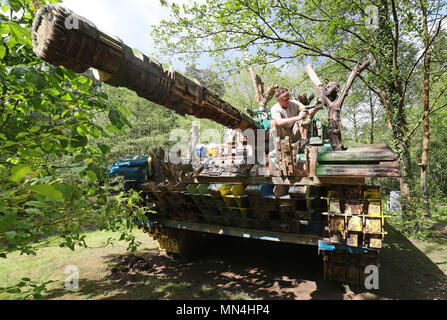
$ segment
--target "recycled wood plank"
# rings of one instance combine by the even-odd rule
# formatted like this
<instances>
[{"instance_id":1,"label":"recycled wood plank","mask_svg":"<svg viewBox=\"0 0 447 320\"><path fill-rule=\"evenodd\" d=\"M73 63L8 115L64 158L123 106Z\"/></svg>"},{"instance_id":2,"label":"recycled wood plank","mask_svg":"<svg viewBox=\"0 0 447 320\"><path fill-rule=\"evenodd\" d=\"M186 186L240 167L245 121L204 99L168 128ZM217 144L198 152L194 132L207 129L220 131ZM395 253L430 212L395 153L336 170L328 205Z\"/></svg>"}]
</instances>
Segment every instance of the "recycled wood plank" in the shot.
<instances>
[{"instance_id":1,"label":"recycled wood plank","mask_svg":"<svg viewBox=\"0 0 447 320\"><path fill-rule=\"evenodd\" d=\"M392 163L372 164L365 164L333 165L323 164L317 166L316 171L316 176L344 176L367 177L400 177L400 170L396 162L390 162Z\"/></svg>"},{"instance_id":2,"label":"recycled wood plank","mask_svg":"<svg viewBox=\"0 0 447 320\"><path fill-rule=\"evenodd\" d=\"M317 160L320 162L359 162L374 161L378 162L381 161L396 161L396 155L392 151L388 152L376 151L367 151L365 148L365 151L354 152L350 151L340 151L322 152L318 153Z\"/></svg>"},{"instance_id":3,"label":"recycled wood plank","mask_svg":"<svg viewBox=\"0 0 447 320\"><path fill-rule=\"evenodd\" d=\"M317 147L309 147L309 177L315 177L316 173L317 159L317 151L318 151Z\"/></svg>"},{"instance_id":4,"label":"recycled wood plank","mask_svg":"<svg viewBox=\"0 0 447 320\"><path fill-rule=\"evenodd\" d=\"M388 149L393 150L386 144L365 144L361 145L358 145L350 146L347 150L355 149L368 148L384 149Z\"/></svg>"}]
</instances>

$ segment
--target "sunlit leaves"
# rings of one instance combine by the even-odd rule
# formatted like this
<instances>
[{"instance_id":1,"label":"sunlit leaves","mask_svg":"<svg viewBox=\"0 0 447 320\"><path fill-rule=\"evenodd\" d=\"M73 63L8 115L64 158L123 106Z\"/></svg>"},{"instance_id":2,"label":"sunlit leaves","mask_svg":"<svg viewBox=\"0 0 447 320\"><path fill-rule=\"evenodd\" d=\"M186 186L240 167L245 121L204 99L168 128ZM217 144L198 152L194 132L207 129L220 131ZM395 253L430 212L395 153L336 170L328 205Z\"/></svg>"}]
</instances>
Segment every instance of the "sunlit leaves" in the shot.
<instances>
[{"instance_id":1,"label":"sunlit leaves","mask_svg":"<svg viewBox=\"0 0 447 320\"><path fill-rule=\"evenodd\" d=\"M109 112L109 118L112 124L118 128L118 129L122 129L126 124L126 120L122 114L118 109L114 108L112 108Z\"/></svg>"},{"instance_id":2,"label":"sunlit leaves","mask_svg":"<svg viewBox=\"0 0 447 320\"><path fill-rule=\"evenodd\" d=\"M6 214L0 217L0 233L5 232L11 226L16 222L17 218L17 213L13 212L9 212L11 213L6 213Z\"/></svg>"},{"instance_id":3,"label":"sunlit leaves","mask_svg":"<svg viewBox=\"0 0 447 320\"><path fill-rule=\"evenodd\" d=\"M31 166L22 164L22 165L15 166L11 171L11 176L10 174L9 180L10 180L17 183L18 182L24 177L28 174L32 173L32 169Z\"/></svg>"},{"instance_id":4,"label":"sunlit leaves","mask_svg":"<svg viewBox=\"0 0 447 320\"><path fill-rule=\"evenodd\" d=\"M128 215L109 195L107 189L107 160L105 156L110 148L104 143L98 145L94 140L108 135L108 124L113 130L122 131L128 122L124 115L129 113L123 106L113 110L107 123L98 124L97 114L109 114L110 106L107 95L101 91L101 87L95 87L90 79L57 66L49 65L38 58L32 50L30 29L35 9L31 0L0 0L0 10L13 10L12 15L0 15L0 91L1 95L0 126L0 257L5 257L8 252L19 250L23 253L32 254L35 241L49 234L61 234L66 240L66 245L72 248L83 243L82 236L78 236L84 225L95 225L116 230L127 226ZM104 216L98 209L98 201L107 205L109 214ZM110 218L115 222L109 223Z\"/></svg>"},{"instance_id":5,"label":"sunlit leaves","mask_svg":"<svg viewBox=\"0 0 447 320\"><path fill-rule=\"evenodd\" d=\"M52 185L44 184L39 184L41 185L36 185L29 187L30 191L43 195L51 199L52 200L59 201L63 200L63 194L53 186Z\"/></svg>"}]
</instances>

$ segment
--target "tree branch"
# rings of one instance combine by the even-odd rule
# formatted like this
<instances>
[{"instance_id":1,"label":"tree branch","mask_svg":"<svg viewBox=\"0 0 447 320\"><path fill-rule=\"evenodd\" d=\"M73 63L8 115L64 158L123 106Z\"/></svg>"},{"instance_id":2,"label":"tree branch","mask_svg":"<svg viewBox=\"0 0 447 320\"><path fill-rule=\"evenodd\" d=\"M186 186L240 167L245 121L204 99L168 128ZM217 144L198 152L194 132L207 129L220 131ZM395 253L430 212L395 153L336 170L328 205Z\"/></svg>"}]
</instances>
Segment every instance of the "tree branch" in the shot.
<instances>
[{"instance_id":1,"label":"tree branch","mask_svg":"<svg viewBox=\"0 0 447 320\"><path fill-rule=\"evenodd\" d=\"M339 100L339 106L341 107L347 95L349 90L352 85L355 78L365 69L370 65L371 61L369 58L368 60L364 61L361 65L357 64L352 71L344 87L343 88L339 97L337 100Z\"/></svg>"},{"instance_id":2,"label":"tree branch","mask_svg":"<svg viewBox=\"0 0 447 320\"><path fill-rule=\"evenodd\" d=\"M328 98L324 91L324 87L318 76L315 72L311 64L307 64L306 66L306 70L308 74L310 79L317 91L324 104L327 106L331 106L332 105L332 101Z\"/></svg>"},{"instance_id":3,"label":"tree branch","mask_svg":"<svg viewBox=\"0 0 447 320\"><path fill-rule=\"evenodd\" d=\"M414 71L416 67L419 63L421 59L425 56L426 53L433 43L436 38L439 34L441 29L442 22L447 16L447 15L445 15L439 20L438 25L438 27L436 32L430 40L429 44L425 47L423 52L419 57L413 66L404 82L404 84L403 97L406 94L410 78Z\"/></svg>"},{"instance_id":4,"label":"tree branch","mask_svg":"<svg viewBox=\"0 0 447 320\"><path fill-rule=\"evenodd\" d=\"M408 139L410 139L412 135L413 135L424 120L432 114L447 106L447 103L439 107L434 110L435 104L444 93L447 89L447 85L446 87L444 87L436 97L432 104L427 113L423 115L423 116L415 125L411 131L408 135Z\"/></svg>"}]
</instances>

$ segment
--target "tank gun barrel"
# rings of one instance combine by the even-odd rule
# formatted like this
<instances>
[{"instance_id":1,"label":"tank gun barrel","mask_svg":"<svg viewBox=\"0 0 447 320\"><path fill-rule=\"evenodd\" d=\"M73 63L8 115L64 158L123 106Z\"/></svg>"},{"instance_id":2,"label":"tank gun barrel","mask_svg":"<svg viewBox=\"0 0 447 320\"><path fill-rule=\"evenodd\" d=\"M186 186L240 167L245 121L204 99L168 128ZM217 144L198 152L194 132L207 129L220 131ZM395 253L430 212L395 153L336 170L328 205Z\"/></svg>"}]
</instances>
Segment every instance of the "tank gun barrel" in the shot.
<instances>
[{"instance_id":1,"label":"tank gun barrel","mask_svg":"<svg viewBox=\"0 0 447 320\"><path fill-rule=\"evenodd\" d=\"M37 11L32 30L33 49L37 56L49 63L63 66L77 73L81 73L90 68L94 68L95 77L99 80L115 87L125 87L136 92L139 96L170 109L181 115L192 115L198 118L206 118L233 129L257 128L256 123L239 110L221 99L214 93L200 84L197 80L193 81L185 77L171 68L165 71L160 64L141 53L133 50L119 39L110 36L102 32L91 22L86 19L59 5L46 5Z\"/></svg>"}]
</instances>

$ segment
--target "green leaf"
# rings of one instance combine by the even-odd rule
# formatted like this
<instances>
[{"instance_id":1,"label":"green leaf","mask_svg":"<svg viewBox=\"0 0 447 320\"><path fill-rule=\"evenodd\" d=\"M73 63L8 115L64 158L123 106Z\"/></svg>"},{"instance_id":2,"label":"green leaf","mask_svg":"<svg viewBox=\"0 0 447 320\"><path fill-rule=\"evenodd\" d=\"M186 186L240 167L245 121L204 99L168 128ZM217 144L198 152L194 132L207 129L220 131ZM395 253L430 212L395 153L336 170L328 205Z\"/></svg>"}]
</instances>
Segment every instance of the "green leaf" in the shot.
<instances>
[{"instance_id":1,"label":"green leaf","mask_svg":"<svg viewBox=\"0 0 447 320\"><path fill-rule=\"evenodd\" d=\"M73 190L72 186L68 185L69 184L61 183L63 184L58 184L54 185L56 189L60 191L63 195L65 200L69 201L70 200L71 200L73 194Z\"/></svg>"},{"instance_id":2,"label":"green leaf","mask_svg":"<svg viewBox=\"0 0 447 320\"><path fill-rule=\"evenodd\" d=\"M46 196L51 199L57 201L62 201L63 199L63 194L53 186L52 185L44 184L40 184L42 185L37 185L29 187L30 191Z\"/></svg>"},{"instance_id":3,"label":"green leaf","mask_svg":"<svg viewBox=\"0 0 447 320\"><path fill-rule=\"evenodd\" d=\"M73 147L83 147L88 144L88 139L84 136L78 135L74 136L73 136L70 142Z\"/></svg>"},{"instance_id":4,"label":"green leaf","mask_svg":"<svg viewBox=\"0 0 447 320\"><path fill-rule=\"evenodd\" d=\"M1 22L0 25L0 33L1 35L6 34L8 34L10 29L9 26L9 24L4 22Z\"/></svg>"},{"instance_id":5,"label":"green leaf","mask_svg":"<svg viewBox=\"0 0 447 320\"><path fill-rule=\"evenodd\" d=\"M6 53L6 48L2 45L0 45L0 59L3 59Z\"/></svg>"},{"instance_id":6,"label":"green leaf","mask_svg":"<svg viewBox=\"0 0 447 320\"><path fill-rule=\"evenodd\" d=\"M10 232L5 232L5 235L8 240L13 240L16 236L16 232L14 231L8 231Z\"/></svg>"},{"instance_id":7,"label":"green leaf","mask_svg":"<svg viewBox=\"0 0 447 320\"><path fill-rule=\"evenodd\" d=\"M28 174L30 174L33 172L31 166L27 165L18 165L11 170L11 177L10 175L9 180L14 182L17 183L25 176Z\"/></svg>"},{"instance_id":8,"label":"green leaf","mask_svg":"<svg viewBox=\"0 0 447 320\"><path fill-rule=\"evenodd\" d=\"M44 140L41 145L44 150L46 151L50 151L52 148L52 143L48 142L50 141Z\"/></svg>"},{"instance_id":9,"label":"green leaf","mask_svg":"<svg viewBox=\"0 0 447 320\"><path fill-rule=\"evenodd\" d=\"M95 182L97 181L97 177L95 172L90 170L88 170L86 174L91 180Z\"/></svg>"},{"instance_id":10,"label":"green leaf","mask_svg":"<svg viewBox=\"0 0 447 320\"><path fill-rule=\"evenodd\" d=\"M112 124L118 128L121 129L124 125L124 121L123 121L121 112L115 108L112 108L109 112L109 118Z\"/></svg>"},{"instance_id":11,"label":"green leaf","mask_svg":"<svg viewBox=\"0 0 447 320\"><path fill-rule=\"evenodd\" d=\"M96 126L92 126L90 130L90 134L94 137L96 138L100 137L101 133L97 127Z\"/></svg>"},{"instance_id":12,"label":"green leaf","mask_svg":"<svg viewBox=\"0 0 447 320\"><path fill-rule=\"evenodd\" d=\"M11 38L15 40L17 42L23 44L31 45L31 35L29 31L28 30L13 22L9 22L10 28L10 32Z\"/></svg>"},{"instance_id":13,"label":"green leaf","mask_svg":"<svg viewBox=\"0 0 447 320\"><path fill-rule=\"evenodd\" d=\"M4 216L0 218L0 233L1 233L5 232L8 228L16 222L17 218L17 213L9 213Z\"/></svg>"},{"instance_id":14,"label":"green leaf","mask_svg":"<svg viewBox=\"0 0 447 320\"><path fill-rule=\"evenodd\" d=\"M25 203L25 205L39 208L47 208L48 206L45 202L35 201L29 201Z\"/></svg>"},{"instance_id":15,"label":"green leaf","mask_svg":"<svg viewBox=\"0 0 447 320\"><path fill-rule=\"evenodd\" d=\"M15 138L15 139L19 139L27 135L29 135L29 133L27 132L20 132Z\"/></svg>"},{"instance_id":16,"label":"green leaf","mask_svg":"<svg viewBox=\"0 0 447 320\"><path fill-rule=\"evenodd\" d=\"M87 128L83 125L79 125L78 127L77 125L77 131L79 135L83 136L87 136L88 132Z\"/></svg>"},{"instance_id":17,"label":"green leaf","mask_svg":"<svg viewBox=\"0 0 447 320\"><path fill-rule=\"evenodd\" d=\"M88 167L86 166L82 166L74 168L73 168L70 170L74 173L79 173L86 169Z\"/></svg>"},{"instance_id":18,"label":"green leaf","mask_svg":"<svg viewBox=\"0 0 447 320\"><path fill-rule=\"evenodd\" d=\"M33 126L30 130L31 133L34 133L40 130L42 128L39 126Z\"/></svg>"},{"instance_id":19,"label":"green leaf","mask_svg":"<svg viewBox=\"0 0 447 320\"><path fill-rule=\"evenodd\" d=\"M98 147L103 154L107 154L110 153L110 149L107 145L102 143L98 143Z\"/></svg>"},{"instance_id":20,"label":"green leaf","mask_svg":"<svg viewBox=\"0 0 447 320\"><path fill-rule=\"evenodd\" d=\"M21 293L21 290L18 288L13 288L15 289L10 289L6 290L7 293L11 293L13 294L17 293Z\"/></svg>"},{"instance_id":21,"label":"green leaf","mask_svg":"<svg viewBox=\"0 0 447 320\"><path fill-rule=\"evenodd\" d=\"M25 209L25 212L31 214L35 214L41 216L43 215L43 213L40 209L34 208L29 208Z\"/></svg>"}]
</instances>

